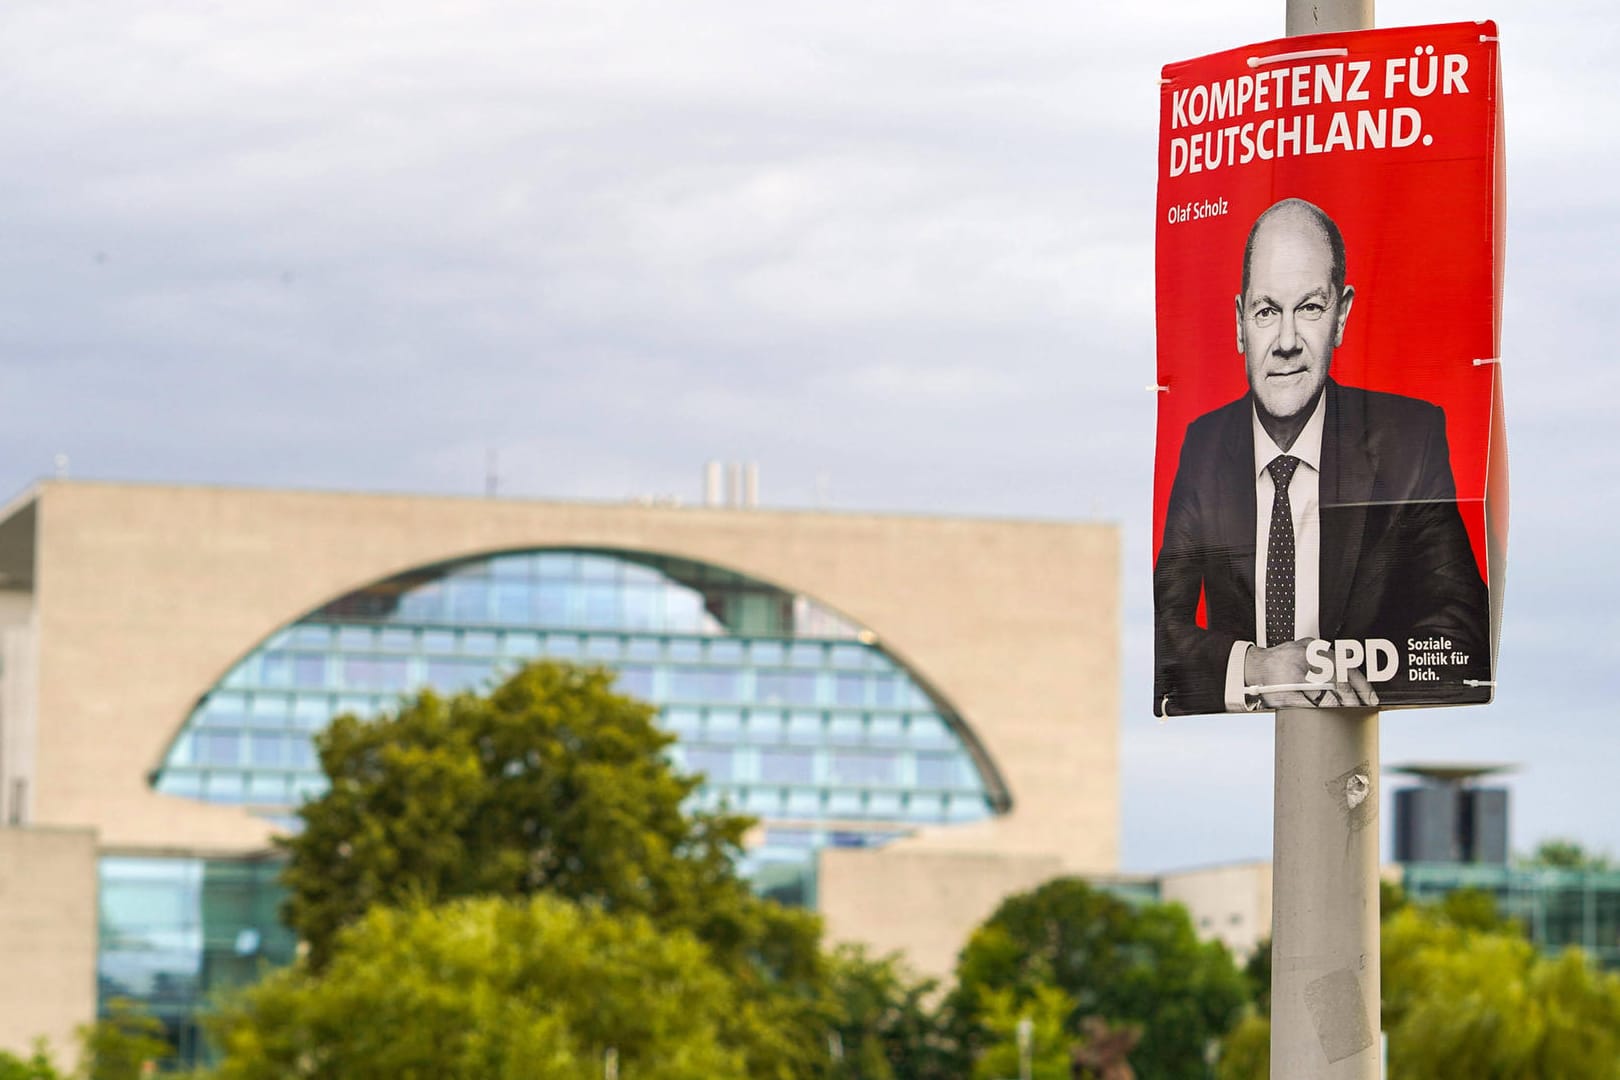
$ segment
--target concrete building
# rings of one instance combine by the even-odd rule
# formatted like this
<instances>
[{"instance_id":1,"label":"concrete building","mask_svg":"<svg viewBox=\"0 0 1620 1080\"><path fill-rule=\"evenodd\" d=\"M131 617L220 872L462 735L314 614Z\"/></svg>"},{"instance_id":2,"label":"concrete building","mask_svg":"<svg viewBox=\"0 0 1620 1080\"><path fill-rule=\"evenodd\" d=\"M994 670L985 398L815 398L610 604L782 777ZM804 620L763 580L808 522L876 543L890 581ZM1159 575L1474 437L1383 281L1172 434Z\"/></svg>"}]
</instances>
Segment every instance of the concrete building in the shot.
<instances>
[{"instance_id":1,"label":"concrete building","mask_svg":"<svg viewBox=\"0 0 1620 1080\"><path fill-rule=\"evenodd\" d=\"M31 828L0 828L0 952L6 977L0 986L0 1048L22 1053L41 1036L57 1047L71 1045L76 1026L94 1017L96 1002L97 917L96 902L97 849L92 829Z\"/></svg>"},{"instance_id":2,"label":"concrete building","mask_svg":"<svg viewBox=\"0 0 1620 1080\"><path fill-rule=\"evenodd\" d=\"M1388 766L1385 771L1415 776L1421 783L1396 790L1393 844L1396 863L1477 863L1503 865L1509 861L1509 793L1506 787L1481 785L1482 778L1512 771L1514 766L1503 764L1425 763Z\"/></svg>"},{"instance_id":3,"label":"concrete building","mask_svg":"<svg viewBox=\"0 0 1620 1080\"><path fill-rule=\"evenodd\" d=\"M1446 763L1385 765L1384 775L1406 774L1417 777L1420 783L1394 791L1392 828L1394 860L1382 866L1382 879L1401 888L1411 903L1436 904L1462 889L1490 895L1502 917L1516 921L1532 944L1549 956L1576 946L1605 968L1620 969L1620 872L1602 855L1574 865L1551 866L1509 857L1509 790L1502 786L1483 786L1479 780L1515 770L1510 764ZM1184 905L1201 937L1219 939L1243 962L1271 933L1272 866L1267 860L1250 861L1164 872L1155 879L1158 898Z\"/></svg>"},{"instance_id":4,"label":"concrete building","mask_svg":"<svg viewBox=\"0 0 1620 1080\"><path fill-rule=\"evenodd\" d=\"M298 801L322 789L310 739L336 713L384 710L417 687L476 688L531 656L603 662L619 671L621 687L658 705L679 766L708 776L700 798L762 819L746 868L764 891L820 909L833 937L906 950L918 970L945 973L967 933L1004 895L1061 874L1111 875L1118 861L1119 532L1109 525L910 516L202 488L46 481L0 510L0 822L0 943L10 976L0 988L0 1048L22 1049L35 1034L56 1039L91 1017L98 994L139 997L163 1017L186 1050L201 997L290 955L294 943L277 924L271 836L292 825Z\"/></svg>"},{"instance_id":5,"label":"concrete building","mask_svg":"<svg viewBox=\"0 0 1620 1080\"><path fill-rule=\"evenodd\" d=\"M1272 869L1269 860L1251 860L1167 872L1158 877L1158 895L1161 900L1181 904L1187 911L1200 938L1218 940L1227 947L1241 965L1261 944L1269 941L1272 922Z\"/></svg>"}]
</instances>

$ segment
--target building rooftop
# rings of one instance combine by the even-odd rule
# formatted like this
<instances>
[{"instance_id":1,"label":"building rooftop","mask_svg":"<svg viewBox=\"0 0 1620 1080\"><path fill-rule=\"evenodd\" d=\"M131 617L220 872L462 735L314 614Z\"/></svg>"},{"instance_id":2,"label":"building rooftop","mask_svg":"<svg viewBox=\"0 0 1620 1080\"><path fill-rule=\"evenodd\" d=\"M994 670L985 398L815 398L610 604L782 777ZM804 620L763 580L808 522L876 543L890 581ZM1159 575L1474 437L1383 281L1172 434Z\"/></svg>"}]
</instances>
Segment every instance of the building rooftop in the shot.
<instances>
[{"instance_id":1,"label":"building rooftop","mask_svg":"<svg viewBox=\"0 0 1620 1080\"><path fill-rule=\"evenodd\" d=\"M1517 771L1518 766L1510 763L1408 763L1384 766L1384 772L1405 774L1440 783L1461 784L1486 776Z\"/></svg>"}]
</instances>

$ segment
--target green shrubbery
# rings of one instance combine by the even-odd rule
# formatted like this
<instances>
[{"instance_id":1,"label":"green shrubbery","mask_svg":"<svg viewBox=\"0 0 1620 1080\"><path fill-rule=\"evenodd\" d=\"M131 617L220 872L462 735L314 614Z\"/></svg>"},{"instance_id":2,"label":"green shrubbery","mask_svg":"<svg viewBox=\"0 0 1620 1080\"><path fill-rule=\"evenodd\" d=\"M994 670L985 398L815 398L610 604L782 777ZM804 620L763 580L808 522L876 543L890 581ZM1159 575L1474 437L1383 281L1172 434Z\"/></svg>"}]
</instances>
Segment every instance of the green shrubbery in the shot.
<instances>
[{"instance_id":1,"label":"green shrubbery","mask_svg":"<svg viewBox=\"0 0 1620 1080\"><path fill-rule=\"evenodd\" d=\"M339 718L317 740L329 792L302 808L305 830L286 842L287 919L306 943L298 963L218 1004L208 1024L221 1057L198 1080L500 1080L597 1080L613 1061L625 1080L990 1080L1017 1075L1024 1027L1034 1076L1054 1080L1102 1074L1127 1060L1144 1080L1265 1078L1269 1046L1269 952L1263 948L1240 973L1220 944L1200 942L1178 906L1128 902L1076 879L1060 879L1006 900L963 947L949 992L856 949L824 950L818 917L755 896L734 868L750 818L682 809L698 781L670 769L652 707L615 693L609 672L544 661L527 667L487 695L423 693L382 719ZM1395 889L1385 900L1384 996L1393 1072L1424 1077L1620 1076L1620 979L1593 970L1579 954L1542 959L1485 896L1455 895L1433 910L1405 905ZM156 1023L122 1007L83 1035L86 1080L137 1080L143 1063L165 1052ZM0 1054L0 1080L64 1080L43 1048L29 1059Z\"/></svg>"}]
</instances>

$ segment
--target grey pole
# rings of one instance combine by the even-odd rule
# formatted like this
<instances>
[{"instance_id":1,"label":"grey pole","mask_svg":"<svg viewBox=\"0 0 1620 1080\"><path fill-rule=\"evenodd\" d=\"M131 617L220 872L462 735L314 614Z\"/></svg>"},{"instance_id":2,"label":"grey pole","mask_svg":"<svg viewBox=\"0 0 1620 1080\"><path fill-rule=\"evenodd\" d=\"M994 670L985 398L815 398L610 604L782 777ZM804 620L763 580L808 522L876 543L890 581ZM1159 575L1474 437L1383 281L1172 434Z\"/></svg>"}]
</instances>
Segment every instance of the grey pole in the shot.
<instances>
[{"instance_id":1,"label":"grey pole","mask_svg":"<svg viewBox=\"0 0 1620 1080\"><path fill-rule=\"evenodd\" d=\"M1380 988L1378 856L1379 715L1376 709L1278 709L1276 720L1274 819L1271 1080L1377 1080L1379 1073Z\"/></svg>"},{"instance_id":2,"label":"grey pole","mask_svg":"<svg viewBox=\"0 0 1620 1080\"><path fill-rule=\"evenodd\" d=\"M1379 712L1375 709L1278 709L1275 724L1271 1080L1378 1080L1381 1071L1380 1022L1379 827ZM1374 24L1374 0L1285 0L1287 36L1371 28Z\"/></svg>"},{"instance_id":3,"label":"grey pole","mask_svg":"<svg viewBox=\"0 0 1620 1080\"><path fill-rule=\"evenodd\" d=\"M1296 36L1314 33L1369 29L1374 26L1374 0L1286 0L1286 36Z\"/></svg>"}]
</instances>

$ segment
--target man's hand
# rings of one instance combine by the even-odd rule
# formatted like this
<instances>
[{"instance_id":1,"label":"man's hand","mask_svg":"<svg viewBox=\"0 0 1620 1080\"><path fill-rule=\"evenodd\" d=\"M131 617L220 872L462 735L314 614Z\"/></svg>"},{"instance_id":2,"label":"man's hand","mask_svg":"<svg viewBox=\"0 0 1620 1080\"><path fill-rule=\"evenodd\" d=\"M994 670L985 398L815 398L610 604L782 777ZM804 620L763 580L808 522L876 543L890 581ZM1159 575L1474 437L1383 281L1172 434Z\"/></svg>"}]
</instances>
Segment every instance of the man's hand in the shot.
<instances>
[{"instance_id":1,"label":"man's hand","mask_svg":"<svg viewBox=\"0 0 1620 1080\"><path fill-rule=\"evenodd\" d=\"M1305 683L1308 670L1305 650L1308 641L1301 639L1266 648L1252 646L1244 656L1244 682L1246 687L1255 687ZM1316 705L1316 693L1307 698L1305 691L1294 690L1290 691L1271 691L1260 694L1261 704L1267 708L1308 707Z\"/></svg>"},{"instance_id":2,"label":"man's hand","mask_svg":"<svg viewBox=\"0 0 1620 1080\"><path fill-rule=\"evenodd\" d=\"M1306 649L1311 639L1299 639L1268 648L1251 646L1244 656L1244 682L1246 687L1255 687L1310 683ZM1377 707L1378 700L1363 672L1358 669L1349 669L1346 683L1318 683L1320 689L1267 691L1260 695L1261 704L1267 708L1316 707Z\"/></svg>"},{"instance_id":3,"label":"man's hand","mask_svg":"<svg viewBox=\"0 0 1620 1080\"><path fill-rule=\"evenodd\" d=\"M1379 703L1378 699L1363 671L1359 668L1351 668L1347 670L1348 684L1336 684L1332 693L1338 697L1338 704L1345 707L1377 707Z\"/></svg>"}]
</instances>

